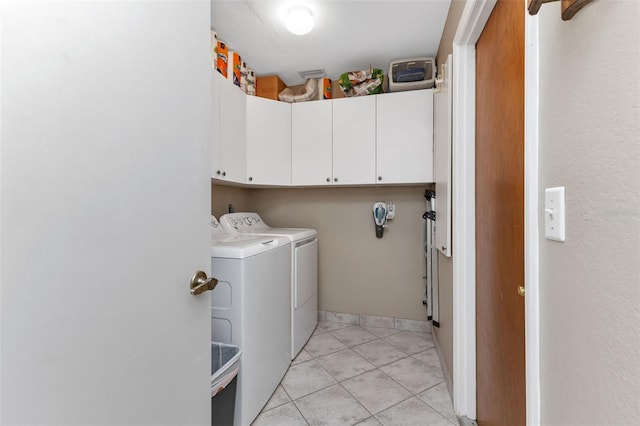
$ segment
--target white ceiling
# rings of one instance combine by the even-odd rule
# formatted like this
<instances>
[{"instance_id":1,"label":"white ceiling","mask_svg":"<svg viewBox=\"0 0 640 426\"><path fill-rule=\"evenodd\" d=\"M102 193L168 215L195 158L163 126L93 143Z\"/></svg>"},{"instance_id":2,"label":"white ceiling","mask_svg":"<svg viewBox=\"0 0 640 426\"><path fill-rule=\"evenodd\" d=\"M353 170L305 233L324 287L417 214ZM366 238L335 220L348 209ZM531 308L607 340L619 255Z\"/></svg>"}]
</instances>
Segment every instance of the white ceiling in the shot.
<instances>
[{"instance_id":1,"label":"white ceiling","mask_svg":"<svg viewBox=\"0 0 640 426\"><path fill-rule=\"evenodd\" d=\"M299 84L305 81L297 72L324 68L328 77L335 79L343 72L368 69L369 65L388 71L389 63L395 60L416 57L435 57L448 12L450 0L237 0L212 0L212 29L217 32L219 39L226 42L231 50L236 50L258 76L277 74L289 86ZM280 17L287 5L306 4L312 11L315 18L315 27L308 35L298 36L289 33Z\"/></svg>"}]
</instances>

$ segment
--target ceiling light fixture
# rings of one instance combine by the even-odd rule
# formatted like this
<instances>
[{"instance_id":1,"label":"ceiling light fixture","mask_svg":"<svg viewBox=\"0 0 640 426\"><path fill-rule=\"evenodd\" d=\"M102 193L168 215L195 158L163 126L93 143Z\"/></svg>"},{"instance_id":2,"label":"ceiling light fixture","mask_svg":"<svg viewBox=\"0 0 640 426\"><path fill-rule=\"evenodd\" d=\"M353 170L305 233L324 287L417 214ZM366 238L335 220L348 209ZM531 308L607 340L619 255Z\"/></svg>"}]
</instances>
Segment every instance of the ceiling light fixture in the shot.
<instances>
[{"instance_id":1,"label":"ceiling light fixture","mask_svg":"<svg viewBox=\"0 0 640 426\"><path fill-rule=\"evenodd\" d=\"M296 35L304 35L310 32L313 28L314 24L314 20L312 12L308 7L299 5L289 8L285 16L285 25L290 32Z\"/></svg>"}]
</instances>

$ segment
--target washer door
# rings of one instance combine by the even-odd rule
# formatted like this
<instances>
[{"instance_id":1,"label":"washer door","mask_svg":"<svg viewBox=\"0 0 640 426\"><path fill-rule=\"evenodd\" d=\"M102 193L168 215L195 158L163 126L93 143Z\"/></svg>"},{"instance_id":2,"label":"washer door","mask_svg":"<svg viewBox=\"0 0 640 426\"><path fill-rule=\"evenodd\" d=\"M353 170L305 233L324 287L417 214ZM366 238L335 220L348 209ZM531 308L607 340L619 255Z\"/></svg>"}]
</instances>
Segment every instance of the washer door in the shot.
<instances>
[{"instance_id":1,"label":"washer door","mask_svg":"<svg viewBox=\"0 0 640 426\"><path fill-rule=\"evenodd\" d=\"M314 295L317 290L317 239L312 239L296 244L294 255L294 309L298 309L302 306Z\"/></svg>"}]
</instances>

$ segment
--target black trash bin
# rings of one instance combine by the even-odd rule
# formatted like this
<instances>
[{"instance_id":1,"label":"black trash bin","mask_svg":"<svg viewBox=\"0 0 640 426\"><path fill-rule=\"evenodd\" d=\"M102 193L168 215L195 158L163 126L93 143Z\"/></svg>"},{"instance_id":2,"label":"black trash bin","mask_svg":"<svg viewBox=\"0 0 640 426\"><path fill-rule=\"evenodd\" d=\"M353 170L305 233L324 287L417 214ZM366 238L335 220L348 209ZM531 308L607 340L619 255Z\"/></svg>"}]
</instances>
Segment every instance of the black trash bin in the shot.
<instances>
[{"instance_id":1,"label":"black trash bin","mask_svg":"<svg viewBox=\"0 0 640 426\"><path fill-rule=\"evenodd\" d=\"M241 352L238 346L212 342L211 347L211 396L212 426L233 426L235 407L237 375L240 367L240 360Z\"/></svg>"}]
</instances>

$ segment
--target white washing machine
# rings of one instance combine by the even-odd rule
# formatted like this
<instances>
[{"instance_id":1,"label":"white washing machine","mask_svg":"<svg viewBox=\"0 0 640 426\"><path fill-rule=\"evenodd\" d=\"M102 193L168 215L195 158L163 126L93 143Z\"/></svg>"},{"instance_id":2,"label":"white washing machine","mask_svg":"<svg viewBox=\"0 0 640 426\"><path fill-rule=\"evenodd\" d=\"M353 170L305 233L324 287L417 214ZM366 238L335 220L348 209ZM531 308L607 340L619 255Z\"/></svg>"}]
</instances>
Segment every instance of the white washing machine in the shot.
<instances>
[{"instance_id":1,"label":"white washing machine","mask_svg":"<svg viewBox=\"0 0 640 426\"><path fill-rule=\"evenodd\" d=\"M226 233L212 215L211 272L218 280L218 284L211 292L211 341L238 345L242 351L238 376L234 424L243 426L251 423L271 397L290 365L291 337L290 297L291 244L289 239L275 236L261 237Z\"/></svg>"},{"instance_id":2,"label":"white washing machine","mask_svg":"<svg viewBox=\"0 0 640 426\"><path fill-rule=\"evenodd\" d=\"M265 223L257 213L231 213L221 216L220 223L227 232L274 237L287 237L291 242L291 261L292 265L291 274L291 359L295 358L312 334L317 324L318 291L317 252L317 232L313 229L289 228L272 228Z\"/></svg>"}]
</instances>

